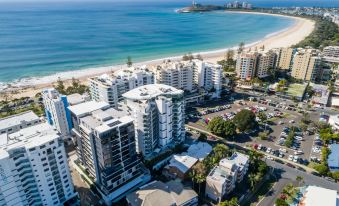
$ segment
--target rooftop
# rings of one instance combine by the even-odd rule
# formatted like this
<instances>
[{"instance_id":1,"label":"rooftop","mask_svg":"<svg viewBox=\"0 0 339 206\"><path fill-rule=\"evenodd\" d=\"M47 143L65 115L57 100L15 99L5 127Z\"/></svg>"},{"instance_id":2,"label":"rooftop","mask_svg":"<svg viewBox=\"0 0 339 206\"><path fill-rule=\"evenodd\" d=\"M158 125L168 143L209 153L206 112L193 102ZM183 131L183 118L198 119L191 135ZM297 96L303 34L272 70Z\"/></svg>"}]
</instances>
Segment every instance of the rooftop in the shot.
<instances>
[{"instance_id":1,"label":"rooftop","mask_svg":"<svg viewBox=\"0 0 339 206\"><path fill-rule=\"evenodd\" d=\"M315 186L308 186L304 195L301 206L302 205L307 206L338 206L339 202L337 191L323 188Z\"/></svg>"},{"instance_id":2,"label":"rooftop","mask_svg":"<svg viewBox=\"0 0 339 206\"><path fill-rule=\"evenodd\" d=\"M86 95L82 95L78 93L73 93L75 94L68 95L67 98L68 103L72 106L75 105L86 102L89 97Z\"/></svg>"},{"instance_id":3,"label":"rooftop","mask_svg":"<svg viewBox=\"0 0 339 206\"><path fill-rule=\"evenodd\" d=\"M208 176L210 178L213 180L221 183L231 180L232 178L229 172L225 170L219 166L215 166L210 172Z\"/></svg>"},{"instance_id":4,"label":"rooftop","mask_svg":"<svg viewBox=\"0 0 339 206\"><path fill-rule=\"evenodd\" d=\"M0 130L12 127L18 125L22 124L22 122L26 122L37 121L41 119L35 114L35 113L31 111L26 111L28 112L19 113L21 114L13 115L8 117L2 118L0 120Z\"/></svg>"},{"instance_id":5,"label":"rooftop","mask_svg":"<svg viewBox=\"0 0 339 206\"><path fill-rule=\"evenodd\" d=\"M182 154L175 155L172 157L168 166L173 167L174 167L178 168L181 172L185 174L198 160L199 159L190 156L186 153L182 153Z\"/></svg>"},{"instance_id":6,"label":"rooftop","mask_svg":"<svg viewBox=\"0 0 339 206\"><path fill-rule=\"evenodd\" d=\"M176 95L183 94L183 91L167 85L161 84L151 84L147 85L144 85L129 91L123 94L123 97L134 100L142 100L151 99L161 95Z\"/></svg>"},{"instance_id":7,"label":"rooftop","mask_svg":"<svg viewBox=\"0 0 339 206\"><path fill-rule=\"evenodd\" d=\"M209 155L209 154L212 150L212 146L207 143L203 142L199 142L197 143L192 145L188 148L187 153L188 155L197 159L199 159L199 161L202 161L205 157Z\"/></svg>"},{"instance_id":8,"label":"rooftop","mask_svg":"<svg viewBox=\"0 0 339 206\"><path fill-rule=\"evenodd\" d=\"M10 134L4 134L0 135L0 157L3 157L8 155L7 151L8 151L14 148L22 147L29 148L46 143L56 138L60 137L60 134L51 126L47 123L42 123L40 124L39 124L22 129L20 131Z\"/></svg>"},{"instance_id":9,"label":"rooftop","mask_svg":"<svg viewBox=\"0 0 339 206\"><path fill-rule=\"evenodd\" d=\"M131 206L141 206L139 205L148 206L163 206L178 205L182 205L186 202L198 197L194 190L190 188L186 188L179 182L172 181L165 183L158 181L154 181L140 188L140 190L134 192L127 195L126 199Z\"/></svg>"},{"instance_id":10,"label":"rooftop","mask_svg":"<svg viewBox=\"0 0 339 206\"><path fill-rule=\"evenodd\" d=\"M224 166L237 165L238 167L242 167L248 163L249 159L250 158L246 155L241 153L235 152L237 153L233 153L233 155L231 157L227 158L221 160L219 164L221 165L219 166ZM229 168L231 168L230 166Z\"/></svg>"},{"instance_id":11,"label":"rooftop","mask_svg":"<svg viewBox=\"0 0 339 206\"><path fill-rule=\"evenodd\" d=\"M88 101L90 102L85 102L77 105L71 106L68 107L68 108L71 112L77 116L81 116L92 112L96 110L104 108L108 108L109 106L109 104L103 101L99 102L93 101Z\"/></svg>"},{"instance_id":12,"label":"rooftop","mask_svg":"<svg viewBox=\"0 0 339 206\"><path fill-rule=\"evenodd\" d=\"M127 114L125 111L119 110L112 108L107 108L103 109L99 109L92 112L88 115L80 118L81 123L82 123L88 128L97 130L99 132L103 132L108 130L115 126L133 121L131 117L127 116Z\"/></svg>"},{"instance_id":13,"label":"rooftop","mask_svg":"<svg viewBox=\"0 0 339 206\"><path fill-rule=\"evenodd\" d=\"M330 147L331 152L328 157L328 166L330 167L334 167L338 168L339 171L339 144L331 144Z\"/></svg>"}]
</instances>

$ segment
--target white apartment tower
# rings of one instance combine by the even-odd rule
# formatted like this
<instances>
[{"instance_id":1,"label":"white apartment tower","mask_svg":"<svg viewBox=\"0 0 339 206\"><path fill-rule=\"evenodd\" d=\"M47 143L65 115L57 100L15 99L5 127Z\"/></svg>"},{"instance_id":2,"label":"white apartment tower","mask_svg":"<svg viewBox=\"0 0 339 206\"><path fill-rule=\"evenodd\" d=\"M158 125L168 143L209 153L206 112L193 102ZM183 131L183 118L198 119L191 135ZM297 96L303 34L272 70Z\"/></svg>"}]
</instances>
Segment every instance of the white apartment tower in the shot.
<instances>
[{"instance_id":1,"label":"white apartment tower","mask_svg":"<svg viewBox=\"0 0 339 206\"><path fill-rule=\"evenodd\" d=\"M94 77L89 79L90 85L90 91L92 100L98 101L104 101L108 103L114 107L114 108L118 108L118 103L123 99L122 94L132 89L145 85L154 83L154 76L152 72L149 72L147 68L143 67L141 68L132 68L120 71L118 71L115 75L111 75L105 74L100 76Z\"/></svg>"},{"instance_id":2,"label":"white apartment tower","mask_svg":"<svg viewBox=\"0 0 339 206\"><path fill-rule=\"evenodd\" d=\"M193 80L193 69L194 69L193 65L188 62L173 62L169 60L167 60L161 64L154 67L153 72L155 73L156 81L157 84L163 84L177 88L182 90L191 92L191 91L195 89L195 86Z\"/></svg>"},{"instance_id":3,"label":"white apartment tower","mask_svg":"<svg viewBox=\"0 0 339 206\"><path fill-rule=\"evenodd\" d=\"M11 134L5 133L0 135L0 205L13 206L40 205L53 206L57 206L76 201L77 192L75 192L70 173L63 141L62 137L53 127L46 123L42 123L27 127Z\"/></svg>"},{"instance_id":4,"label":"white apartment tower","mask_svg":"<svg viewBox=\"0 0 339 206\"><path fill-rule=\"evenodd\" d=\"M42 92L43 103L45 108L46 117L49 124L53 126L63 135L65 139L68 139L69 137L72 126L71 125L70 114L67 108L69 106L66 95L61 95L57 90L53 88L48 88L50 89L44 89Z\"/></svg>"},{"instance_id":5,"label":"white apartment tower","mask_svg":"<svg viewBox=\"0 0 339 206\"><path fill-rule=\"evenodd\" d=\"M141 153L145 156L149 156L158 148L164 147L172 143L177 144L183 142L185 137L184 120L184 104L183 91L167 85L159 84L150 84L132 90L122 95L125 99L125 105L128 109L127 110L134 120L136 132L136 140L137 152Z\"/></svg>"},{"instance_id":6,"label":"white apartment tower","mask_svg":"<svg viewBox=\"0 0 339 206\"><path fill-rule=\"evenodd\" d=\"M79 124L74 128L77 140L77 151L78 159L82 166L86 168L90 175L94 180L97 188L108 206L124 197L130 190L135 189L148 182L150 178L148 170L144 169L140 161L137 156L136 150L134 121L126 112L112 108L99 102L93 102L89 103L85 103L71 107L72 117Z\"/></svg>"},{"instance_id":7,"label":"white apartment tower","mask_svg":"<svg viewBox=\"0 0 339 206\"><path fill-rule=\"evenodd\" d=\"M199 88L203 88L210 92L212 89L215 97L220 97L220 95L222 88L222 69L221 65L211 63L202 61L200 60L193 60L194 70L194 82Z\"/></svg>"}]
</instances>

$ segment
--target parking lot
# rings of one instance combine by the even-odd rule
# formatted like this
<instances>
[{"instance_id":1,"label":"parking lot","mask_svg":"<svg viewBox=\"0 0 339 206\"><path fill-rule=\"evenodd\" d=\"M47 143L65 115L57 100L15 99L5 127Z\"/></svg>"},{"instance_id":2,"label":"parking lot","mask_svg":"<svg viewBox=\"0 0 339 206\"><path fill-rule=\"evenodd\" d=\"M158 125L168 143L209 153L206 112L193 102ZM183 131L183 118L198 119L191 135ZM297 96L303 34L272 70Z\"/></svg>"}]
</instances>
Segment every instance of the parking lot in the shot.
<instances>
[{"instance_id":1,"label":"parking lot","mask_svg":"<svg viewBox=\"0 0 339 206\"><path fill-rule=\"evenodd\" d=\"M279 105L269 105L270 98L265 98L266 101L250 101L251 98L242 94L235 96L233 96L226 101L215 102L207 107L202 107L192 108L190 112L186 115L188 116L187 122L189 125L200 129L207 130L207 124L213 117L222 116L225 120L233 118L236 113L242 109L248 109L254 112L264 112L269 117L271 117L268 125L262 124L255 131L239 134L234 141L244 146L249 144L253 145L256 149L260 149L266 152L292 161L301 163L307 165L311 159L316 160L320 158L321 150L321 145L316 134L305 134L307 133L296 130L291 148L287 148L281 140L287 137L291 128L294 127L298 127L302 117L302 115L291 101L284 101L284 103ZM265 131L265 128L269 133L269 138L266 140L261 140L258 136L259 132ZM314 112L310 114L310 119L314 121L318 121L321 114ZM273 102L278 102L275 100L270 100Z\"/></svg>"}]
</instances>

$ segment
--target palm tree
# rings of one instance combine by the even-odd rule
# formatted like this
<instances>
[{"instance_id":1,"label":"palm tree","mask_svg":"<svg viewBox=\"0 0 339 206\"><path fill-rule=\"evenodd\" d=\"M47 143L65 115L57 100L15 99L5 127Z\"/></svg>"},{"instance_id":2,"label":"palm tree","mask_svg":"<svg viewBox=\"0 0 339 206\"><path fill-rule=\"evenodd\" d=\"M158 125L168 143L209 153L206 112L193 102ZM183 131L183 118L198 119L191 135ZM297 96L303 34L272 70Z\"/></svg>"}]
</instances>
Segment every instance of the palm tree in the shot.
<instances>
[{"instance_id":1,"label":"palm tree","mask_svg":"<svg viewBox=\"0 0 339 206\"><path fill-rule=\"evenodd\" d=\"M234 196L231 200L227 200L220 203L219 206L239 206L238 201L239 200L235 197Z\"/></svg>"},{"instance_id":2,"label":"palm tree","mask_svg":"<svg viewBox=\"0 0 339 206\"><path fill-rule=\"evenodd\" d=\"M201 187L201 183L202 183L206 180L207 172L206 166L203 163L199 162L197 164L192 167L192 171L191 171L190 175L192 179L194 185L194 181L196 183L198 183L199 187L199 195L200 193Z\"/></svg>"},{"instance_id":3,"label":"palm tree","mask_svg":"<svg viewBox=\"0 0 339 206\"><path fill-rule=\"evenodd\" d=\"M250 173L248 177L251 189L251 190L255 190L254 189L256 182L256 175L252 173L251 174Z\"/></svg>"},{"instance_id":4,"label":"palm tree","mask_svg":"<svg viewBox=\"0 0 339 206\"><path fill-rule=\"evenodd\" d=\"M298 176L297 175L296 180L298 183L298 187L300 187L300 183L302 183L304 178L302 176Z\"/></svg>"}]
</instances>

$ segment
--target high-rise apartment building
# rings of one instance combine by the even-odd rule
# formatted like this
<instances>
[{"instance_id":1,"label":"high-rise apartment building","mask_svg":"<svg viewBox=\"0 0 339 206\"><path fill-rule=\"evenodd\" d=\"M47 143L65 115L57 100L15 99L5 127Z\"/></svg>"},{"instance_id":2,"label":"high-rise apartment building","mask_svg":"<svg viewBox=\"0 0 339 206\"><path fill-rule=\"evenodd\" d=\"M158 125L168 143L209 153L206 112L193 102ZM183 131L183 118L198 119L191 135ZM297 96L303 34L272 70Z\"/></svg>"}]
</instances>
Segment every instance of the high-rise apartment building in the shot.
<instances>
[{"instance_id":1,"label":"high-rise apartment building","mask_svg":"<svg viewBox=\"0 0 339 206\"><path fill-rule=\"evenodd\" d=\"M108 206L124 197L127 192L144 184L150 180L149 172L143 166L137 156L136 150L135 131L133 120L126 112L109 107L99 102L92 102L91 105L84 103L70 108L73 117L79 124L74 128L77 140L77 151L78 159L82 166L88 171L89 175L93 178L98 190ZM90 106L87 111L85 109Z\"/></svg>"},{"instance_id":2,"label":"high-rise apartment building","mask_svg":"<svg viewBox=\"0 0 339 206\"><path fill-rule=\"evenodd\" d=\"M199 60L193 60L194 67L194 71L193 75L194 77L194 82L199 88L203 88L207 90L208 91L213 91L213 95L216 97L220 97L220 95L222 88L222 69L221 65L211 63Z\"/></svg>"},{"instance_id":3,"label":"high-rise apartment building","mask_svg":"<svg viewBox=\"0 0 339 206\"><path fill-rule=\"evenodd\" d=\"M317 72L318 72L319 66L321 62L321 58L318 56L318 52L316 50L312 49L304 49L302 50L298 50L295 54L293 59L293 63L291 76L297 79L309 81L311 81L315 80Z\"/></svg>"},{"instance_id":4,"label":"high-rise apartment building","mask_svg":"<svg viewBox=\"0 0 339 206\"><path fill-rule=\"evenodd\" d=\"M59 93L56 89L52 88L48 88L50 89L44 89L42 92L43 103L45 108L46 117L49 124L54 126L64 137L65 140L68 140L70 137L70 132L72 127L71 123L70 114L67 108L69 105L66 96Z\"/></svg>"},{"instance_id":5,"label":"high-rise apartment building","mask_svg":"<svg viewBox=\"0 0 339 206\"><path fill-rule=\"evenodd\" d=\"M193 73L194 67L193 62L177 62L179 61L173 62L169 60L168 60L163 63L159 65L158 65L152 70L155 74L157 84L163 84L177 88L182 90L191 92L192 90L196 89L196 88L193 81Z\"/></svg>"},{"instance_id":6,"label":"high-rise apartment building","mask_svg":"<svg viewBox=\"0 0 339 206\"><path fill-rule=\"evenodd\" d=\"M278 58L277 67L283 70L290 70L292 65L293 60L293 56L295 52L295 49L291 48L281 48L277 50L279 51Z\"/></svg>"},{"instance_id":7,"label":"high-rise apartment building","mask_svg":"<svg viewBox=\"0 0 339 206\"><path fill-rule=\"evenodd\" d=\"M124 70L118 72L114 75L110 75L106 74L100 76L94 77L89 79L90 84L89 86L92 100L99 101L104 101L108 103L114 107L114 108L118 108L118 102L122 100L122 94L132 89L145 85L154 83L154 77L153 73L148 71L148 69L143 67L144 68L132 68Z\"/></svg>"},{"instance_id":8,"label":"high-rise apartment building","mask_svg":"<svg viewBox=\"0 0 339 206\"><path fill-rule=\"evenodd\" d=\"M244 52L240 54L239 54L236 61L236 72L238 77L242 80L250 80L255 76L258 58L258 53L256 52Z\"/></svg>"},{"instance_id":9,"label":"high-rise apartment building","mask_svg":"<svg viewBox=\"0 0 339 206\"><path fill-rule=\"evenodd\" d=\"M32 126L29 126L12 133L5 133L0 135L0 205L13 206L39 205L54 206L63 205L68 202L76 200L77 193L75 192L70 173L63 140L60 134L56 129L46 123L40 123Z\"/></svg>"},{"instance_id":10,"label":"high-rise apartment building","mask_svg":"<svg viewBox=\"0 0 339 206\"><path fill-rule=\"evenodd\" d=\"M277 56L278 55L271 50L270 50L266 52L260 52L258 56L257 64L256 68L256 72L255 76L261 78L262 78L266 77L270 75L270 69L273 71L275 68Z\"/></svg>"},{"instance_id":11,"label":"high-rise apartment building","mask_svg":"<svg viewBox=\"0 0 339 206\"><path fill-rule=\"evenodd\" d=\"M322 53L325 58L338 58L338 62L339 60L339 46L328 46L323 49L323 53Z\"/></svg>"},{"instance_id":12,"label":"high-rise apartment building","mask_svg":"<svg viewBox=\"0 0 339 206\"><path fill-rule=\"evenodd\" d=\"M183 142L185 137L184 120L185 111L184 108L184 104L183 91L167 85L159 84L151 84L136 88L124 94L123 95L128 112L134 120L136 132L136 141L137 151L145 156L149 156L158 148L164 147L172 143L177 144Z\"/></svg>"}]
</instances>

